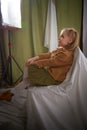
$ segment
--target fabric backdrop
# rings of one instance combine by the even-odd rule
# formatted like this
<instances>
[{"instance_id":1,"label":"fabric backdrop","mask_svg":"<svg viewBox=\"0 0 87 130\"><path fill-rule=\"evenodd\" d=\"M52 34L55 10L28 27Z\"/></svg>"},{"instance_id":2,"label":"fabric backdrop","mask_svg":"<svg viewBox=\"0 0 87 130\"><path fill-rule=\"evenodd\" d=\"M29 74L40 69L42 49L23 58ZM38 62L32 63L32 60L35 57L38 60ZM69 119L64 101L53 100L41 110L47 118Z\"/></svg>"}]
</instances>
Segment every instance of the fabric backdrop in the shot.
<instances>
[{"instance_id":1,"label":"fabric backdrop","mask_svg":"<svg viewBox=\"0 0 87 130\"><path fill-rule=\"evenodd\" d=\"M49 0L22 0L22 29L14 30L11 31L12 49L12 53L18 63L23 70L25 63L25 62L27 59L38 54L42 52L46 52L49 50L45 47L44 46L45 30L47 13L48 1ZM66 27L73 27L77 29L80 33L81 20L82 2L82 0L55 0L56 4L57 23L58 33L59 34L62 29ZM13 61L13 77L14 81L20 74L20 71L19 71ZM4 31L5 35L5 43L6 53L8 57L8 44L7 30Z\"/></svg>"}]
</instances>

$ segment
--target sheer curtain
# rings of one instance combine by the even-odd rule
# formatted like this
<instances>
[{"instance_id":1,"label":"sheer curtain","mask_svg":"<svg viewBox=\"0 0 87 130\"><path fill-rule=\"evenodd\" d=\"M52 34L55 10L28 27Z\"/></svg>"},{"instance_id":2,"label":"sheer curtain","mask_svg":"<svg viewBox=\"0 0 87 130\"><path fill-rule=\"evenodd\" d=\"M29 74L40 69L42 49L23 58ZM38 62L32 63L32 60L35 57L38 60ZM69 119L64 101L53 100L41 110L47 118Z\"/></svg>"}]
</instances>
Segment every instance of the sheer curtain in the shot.
<instances>
[{"instance_id":1,"label":"sheer curtain","mask_svg":"<svg viewBox=\"0 0 87 130\"><path fill-rule=\"evenodd\" d=\"M45 37L45 45L49 50L50 51L55 50L58 46L58 40L57 25L56 10L55 0L49 0L48 7L47 18L46 22Z\"/></svg>"}]
</instances>

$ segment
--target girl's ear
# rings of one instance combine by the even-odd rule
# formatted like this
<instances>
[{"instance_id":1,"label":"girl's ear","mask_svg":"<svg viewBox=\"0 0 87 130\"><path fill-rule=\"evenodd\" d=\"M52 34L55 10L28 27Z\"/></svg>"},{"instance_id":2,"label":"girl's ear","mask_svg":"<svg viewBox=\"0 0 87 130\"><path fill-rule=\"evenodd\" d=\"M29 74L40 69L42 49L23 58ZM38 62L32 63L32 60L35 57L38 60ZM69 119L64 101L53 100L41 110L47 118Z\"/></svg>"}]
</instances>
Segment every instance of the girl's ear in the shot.
<instances>
[{"instance_id":1,"label":"girl's ear","mask_svg":"<svg viewBox=\"0 0 87 130\"><path fill-rule=\"evenodd\" d=\"M69 44L73 42L73 39L71 37L69 40Z\"/></svg>"}]
</instances>

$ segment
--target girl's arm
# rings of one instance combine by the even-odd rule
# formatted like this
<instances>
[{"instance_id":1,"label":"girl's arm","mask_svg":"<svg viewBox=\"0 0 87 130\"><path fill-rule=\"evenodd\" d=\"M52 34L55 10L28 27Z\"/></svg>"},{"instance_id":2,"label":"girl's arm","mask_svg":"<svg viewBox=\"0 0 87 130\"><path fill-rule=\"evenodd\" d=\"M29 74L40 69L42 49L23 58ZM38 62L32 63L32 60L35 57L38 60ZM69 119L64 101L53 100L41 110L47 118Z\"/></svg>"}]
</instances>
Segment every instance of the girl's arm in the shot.
<instances>
[{"instance_id":1,"label":"girl's arm","mask_svg":"<svg viewBox=\"0 0 87 130\"><path fill-rule=\"evenodd\" d=\"M47 59L43 59L35 62L32 64L36 64L39 68L46 67L58 67L67 65L71 64L73 60L73 56L72 55L70 56L64 53L60 54L59 55L52 58Z\"/></svg>"},{"instance_id":2,"label":"girl's arm","mask_svg":"<svg viewBox=\"0 0 87 130\"><path fill-rule=\"evenodd\" d=\"M50 58L51 53L50 52L48 53L43 53L32 58L28 59L26 63L24 64L28 67L31 63L32 64L37 61L44 59L46 59Z\"/></svg>"}]
</instances>

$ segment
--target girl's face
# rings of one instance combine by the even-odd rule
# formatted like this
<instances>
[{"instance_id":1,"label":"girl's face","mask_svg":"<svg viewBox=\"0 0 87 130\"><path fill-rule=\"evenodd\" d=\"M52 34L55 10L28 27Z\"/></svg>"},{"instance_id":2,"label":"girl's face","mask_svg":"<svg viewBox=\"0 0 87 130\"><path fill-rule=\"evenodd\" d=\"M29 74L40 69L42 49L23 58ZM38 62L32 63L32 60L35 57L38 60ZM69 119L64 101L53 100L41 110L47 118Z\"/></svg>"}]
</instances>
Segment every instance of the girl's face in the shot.
<instances>
[{"instance_id":1,"label":"girl's face","mask_svg":"<svg viewBox=\"0 0 87 130\"><path fill-rule=\"evenodd\" d=\"M72 38L70 36L69 37L65 31L63 32L61 32L58 40L59 44L59 45L64 47L68 45L72 42Z\"/></svg>"}]
</instances>

